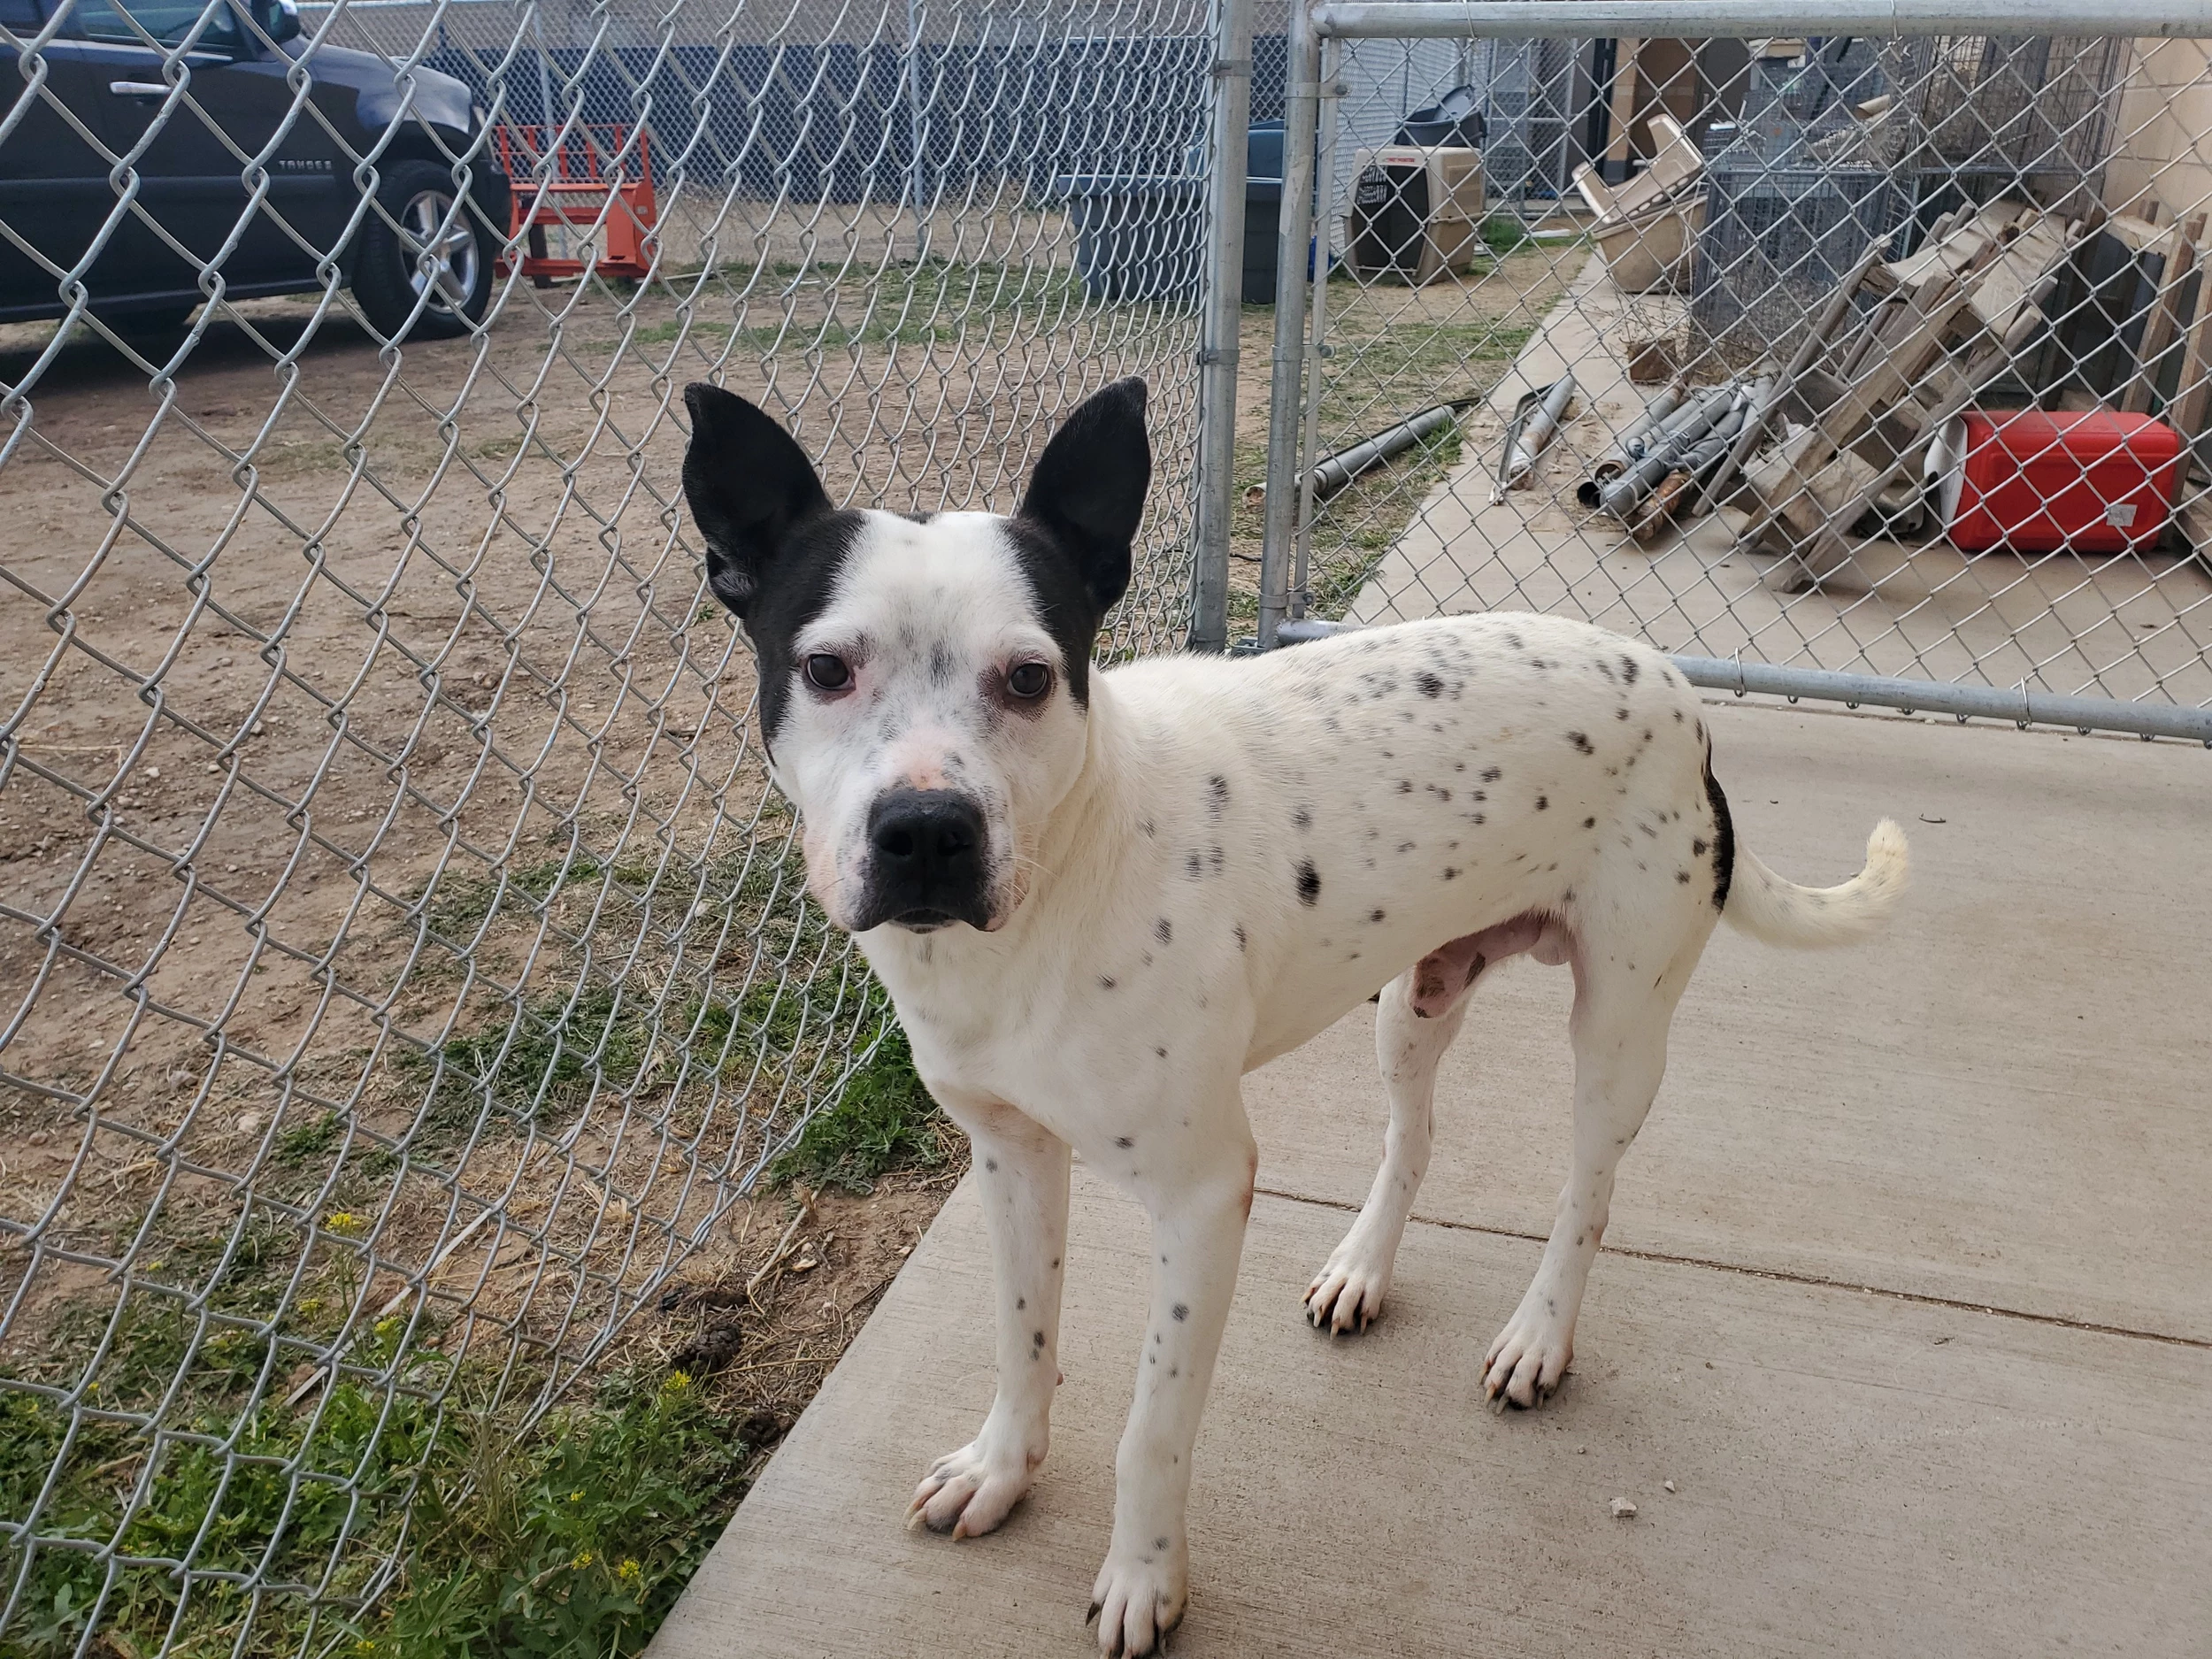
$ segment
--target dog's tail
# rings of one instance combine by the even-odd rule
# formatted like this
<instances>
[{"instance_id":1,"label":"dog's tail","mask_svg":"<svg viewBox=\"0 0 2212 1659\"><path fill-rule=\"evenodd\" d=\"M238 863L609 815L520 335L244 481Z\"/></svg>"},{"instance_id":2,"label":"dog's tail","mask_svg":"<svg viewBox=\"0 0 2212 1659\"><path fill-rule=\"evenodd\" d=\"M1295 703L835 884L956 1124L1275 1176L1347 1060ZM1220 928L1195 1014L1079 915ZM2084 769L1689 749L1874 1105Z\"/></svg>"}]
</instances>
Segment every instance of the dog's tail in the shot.
<instances>
[{"instance_id":1,"label":"dog's tail","mask_svg":"<svg viewBox=\"0 0 2212 1659\"><path fill-rule=\"evenodd\" d=\"M1740 931L1770 945L1803 948L1840 945L1867 937L1885 924L1907 887L1909 862L1906 835L1895 821L1885 818L1877 825L1868 840L1865 864L1859 874L1840 885L1824 888L1805 887L1780 877L1740 843L1734 849L1733 878L1723 909L1724 918Z\"/></svg>"}]
</instances>

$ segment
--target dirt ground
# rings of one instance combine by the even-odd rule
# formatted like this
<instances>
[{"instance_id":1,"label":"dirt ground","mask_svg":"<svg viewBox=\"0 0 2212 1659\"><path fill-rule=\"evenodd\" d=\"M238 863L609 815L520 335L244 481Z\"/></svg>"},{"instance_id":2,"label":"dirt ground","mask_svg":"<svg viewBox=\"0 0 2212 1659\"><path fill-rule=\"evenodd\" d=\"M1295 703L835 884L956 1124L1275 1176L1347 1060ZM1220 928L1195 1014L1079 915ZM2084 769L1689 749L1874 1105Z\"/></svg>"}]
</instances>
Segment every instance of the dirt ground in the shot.
<instances>
[{"instance_id":1,"label":"dirt ground","mask_svg":"<svg viewBox=\"0 0 2212 1659\"><path fill-rule=\"evenodd\" d=\"M779 1438L804 1408L912 1250L964 1170L964 1156L939 1172L887 1174L865 1194L836 1188L758 1194L739 1202L713 1244L691 1259L660 1302L656 1317L639 1319L625 1339L626 1355L710 1376L717 1396L735 1409L772 1417Z\"/></svg>"},{"instance_id":2,"label":"dirt ground","mask_svg":"<svg viewBox=\"0 0 2212 1659\"><path fill-rule=\"evenodd\" d=\"M520 289L487 339L409 346L403 370L349 320L279 300L214 324L170 380L93 339L52 349L50 327L0 330L0 380L40 371L0 471L0 703L9 749L0 780L0 978L11 1021L0 1033L0 1215L60 1244L75 1210L124 1215L136 1203L238 1174L307 1107L349 1106L410 1042L436 1044L584 959L634 979L682 952L724 877L750 879L788 826L752 829L773 807L742 722L752 692L749 657L701 588L688 530L679 530L681 434L669 410L685 381L715 373L738 391L795 403L833 494L862 485L925 505L984 500L1005 507L1070 380L1161 367L1187 322L1148 314L1086 339L1052 337L1044 313L1065 282L1047 272L1028 297L1002 283L986 303L949 277L910 282L903 319L855 313L849 288L759 304L718 291L687 328L672 298ZM442 950L421 948L422 923L520 867L587 901L571 918L540 916L546 892L510 893ZM733 928L704 964L742 995L811 966L747 958ZM1165 373L1161 419L1187 426L1189 386ZM920 307L960 308L964 324L912 319ZM1158 626L1138 613L1132 644Z\"/></svg>"}]
</instances>

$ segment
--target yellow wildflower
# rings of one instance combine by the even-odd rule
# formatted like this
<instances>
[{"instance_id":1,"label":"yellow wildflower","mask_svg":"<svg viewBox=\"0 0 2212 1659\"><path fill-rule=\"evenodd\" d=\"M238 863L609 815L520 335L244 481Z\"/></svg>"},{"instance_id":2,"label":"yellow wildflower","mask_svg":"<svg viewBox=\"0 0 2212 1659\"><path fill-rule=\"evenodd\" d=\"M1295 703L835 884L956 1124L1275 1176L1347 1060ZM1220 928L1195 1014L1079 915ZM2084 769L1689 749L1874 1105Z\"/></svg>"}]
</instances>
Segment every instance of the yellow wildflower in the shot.
<instances>
[{"instance_id":1,"label":"yellow wildflower","mask_svg":"<svg viewBox=\"0 0 2212 1659\"><path fill-rule=\"evenodd\" d=\"M325 1217L325 1225L327 1230L342 1237L353 1237L363 1229L360 1217L348 1211L332 1211Z\"/></svg>"},{"instance_id":2,"label":"yellow wildflower","mask_svg":"<svg viewBox=\"0 0 2212 1659\"><path fill-rule=\"evenodd\" d=\"M570 1564L572 1570L581 1571L589 1567L595 1559L593 1552L587 1550L575 1556Z\"/></svg>"},{"instance_id":3,"label":"yellow wildflower","mask_svg":"<svg viewBox=\"0 0 2212 1659\"><path fill-rule=\"evenodd\" d=\"M642 1583L642 1565L634 1558L625 1558L617 1570L618 1578L627 1583L635 1584Z\"/></svg>"}]
</instances>

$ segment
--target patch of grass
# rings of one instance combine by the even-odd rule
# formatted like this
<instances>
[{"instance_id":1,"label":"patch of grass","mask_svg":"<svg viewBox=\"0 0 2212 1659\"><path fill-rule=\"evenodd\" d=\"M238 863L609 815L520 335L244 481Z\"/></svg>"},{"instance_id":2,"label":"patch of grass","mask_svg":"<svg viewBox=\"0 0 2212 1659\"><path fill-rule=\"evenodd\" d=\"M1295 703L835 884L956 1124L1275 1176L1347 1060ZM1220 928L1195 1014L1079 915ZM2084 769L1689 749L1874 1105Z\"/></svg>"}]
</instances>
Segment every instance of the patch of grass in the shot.
<instances>
[{"instance_id":1,"label":"patch of grass","mask_svg":"<svg viewBox=\"0 0 2212 1659\"><path fill-rule=\"evenodd\" d=\"M1500 212L1491 214L1485 219L1479 231L1481 241L1492 253L1502 256L1515 252L1533 243L1528 227L1517 215Z\"/></svg>"},{"instance_id":2,"label":"patch of grass","mask_svg":"<svg viewBox=\"0 0 2212 1659\"><path fill-rule=\"evenodd\" d=\"M495 910L514 909L511 900L503 899L500 872L482 876L448 873L440 879L424 917L430 928L450 944L467 945ZM504 892L518 895L534 904L541 904L557 890L581 881L595 880L608 873L610 866L592 855L580 852L509 868L504 872ZM618 863L611 871L616 881L641 890L651 884L654 872L649 866Z\"/></svg>"},{"instance_id":3,"label":"patch of grass","mask_svg":"<svg viewBox=\"0 0 2212 1659\"><path fill-rule=\"evenodd\" d=\"M1402 533L1432 487L1461 461L1462 443L1457 428L1447 426L1395 458L1386 466L1367 472L1317 510L1309 579L1309 614L1327 620L1341 620L1361 590Z\"/></svg>"},{"instance_id":4,"label":"patch of grass","mask_svg":"<svg viewBox=\"0 0 2212 1659\"><path fill-rule=\"evenodd\" d=\"M573 995L552 995L526 1004L510 1020L450 1038L430 1054L404 1054L394 1062L402 1071L435 1079L433 1103L436 1127L451 1129L471 1120L487 1099L494 1111L527 1121L583 1105L595 1079L618 1088L635 1079L649 1048L650 1031L635 1000L625 1004L611 989L592 987Z\"/></svg>"},{"instance_id":5,"label":"patch of grass","mask_svg":"<svg viewBox=\"0 0 2212 1659\"><path fill-rule=\"evenodd\" d=\"M780 1184L798 1177L817 1185L835 1184L860 1192L870 1190L874 1180L893 1169L935 1169L949 1158L955 1129L932 1100L915 1069L905 1034L895 1025L887 1028L869 1061L855 1072L839 1101L810 1121L797 1143L770 1167L770 1179Z\"/></svg>"},{"instance_id":6,"label":"patch of grass","mask_svg":"<svg viewBox=\"0 0 2212 1659\"><path fill-rule=\"evenodd\" d=\"M345 1127L339 1113L332 1109L296 1125L284 1129L278 1137L275 1154L280 1163L296 1169L330 1151L338 1144Z\"/></svg>"},{"instance_id":7,"label":"patch of grass","mask_svg":"<svg viewBox=\"0 0 2212 1659\"><path fill-rule=\"evenodd\" d=\"M327 1593L342 1599L400 1543L399 1516L412 1499L411 1546L400 1591L358 1625L325 1612L319 1629L352 1637L345 1649L365 1659L472 1659L634 1655L642 1648L741 1495L753 1444L773 1431L717 1408L688 1377L616 1374L603 1380L595 1399L551 1412L521 1437L496 1414L453 1412L413 1392L365 1388L348 1379L296 1410L269 1402L239 1421L204 1413L183 1425L216 1443L170 1439L157 1451L143 1432L85 1417L72 1434L66 1410L21 1390L0 1390L0 1509L20 1518L43 1492L38 1535L113 1544L119 1554L192 1560L195 1568L315 1584L336 1551L342 1565ZM296 1655L308 1634L306 1612L292 1596L250 1599L224 1582L197 1582L180 1617L178 1581L165 1569L128 1566L107 1583L105 1566L90 1551L39 1550L1 1652L12 1659L60 1659L75 1652L98 1605L97 1653L132 1655L163 1647L184 1659ZM19 1552L0 1549L0 1567L12 1586L23 1566ZM386 1333L375 1359L389 1363L397 1335Z\"/></svg>"},{"instance_id":8,"label":"patch of grass","mask_svg":"<svg viewBox=\"0 0 2212 1659\"><path fill-rule=\"evenodd\" d=\"M1366 318L1347 317L1324 391L1320 418L1324 449L1334 450L1441 402L1486 393L1536 330L1535 319L1461 324L1410 319L1375 326Z\"/></svg>"},{"instance_id":9,"label":"patch of grass","mask_svg":"<svg viewBox=\"0 0 2212 1659\"><path fill-rule=\"evenodd\" d=\"M550 1412L519 1448L488 1422L479 1422L466 1467L426 1483L417 1508L423 1539L402 1592L352 1651L369 1659L521 1659L634 1655L641 1649L691 1576L742 1494L752 1438L769 1432L716 1409L692 1379L679 1371L657 1381L632 1373L604 1379L593 1403Z\"/></svg>"},{"instance_id":10,"label":"patch of grass","mask_svg":"<svg viewBox=\"0 0 2212 1659\"><path fill-rule=\"evenodd\" d=\"M342 1551L330 1594L342 1598L398 1539L399 1515L411 1486L438 1455L441 1410L419 1392L363 1388L349 1379L296 1411L264 1397L251 1410L173 1399L163 1413L163 1437L93 1414L72 1420L65 1407L22 1390L0 1390L0 1512L25 1518L43 1495L35 1525L37 1536L111 1546L119 1555L190 1561L197 1571L262 1575L275 1582L317 1583ZM75 1652L96 1610L108 1653L154 1651L170 1633L180 1656L296 1652L305 1617L281 1598L258 1609L230 1583L198 1582L180 1617L180 1583L167 1568L130 1565L114 1573L92 1552L46 1548L32 1560L4 1651L13 1659L55 1659ZM187 1336L161 1330L157 1313L113 1351L142 1371L161 1357L185 1365ZM261 1340L234 1333L200 1348L202 1358L225 1344L240 1350L223 1363L240 1386L261 1369ZM396 1320L356 1351L370 1363L390 1364L399 1339ZM106 1409L135 1390L129 1378L112 1389L96 1386L87 1404ZM19 1550L0 1551L0 1568L13 1583L25 1570ZM426 1355L408 1367L419 1386L440 1362Z\"/></svg>"}]
</instances>

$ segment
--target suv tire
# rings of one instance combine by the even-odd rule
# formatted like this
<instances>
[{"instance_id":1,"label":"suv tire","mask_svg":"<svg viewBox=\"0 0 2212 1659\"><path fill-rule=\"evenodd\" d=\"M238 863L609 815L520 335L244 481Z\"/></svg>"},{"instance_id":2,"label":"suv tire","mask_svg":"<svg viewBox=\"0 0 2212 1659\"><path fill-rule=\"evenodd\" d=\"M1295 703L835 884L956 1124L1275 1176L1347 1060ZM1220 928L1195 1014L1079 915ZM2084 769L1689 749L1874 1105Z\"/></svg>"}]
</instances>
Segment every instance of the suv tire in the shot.
<instances>
[{"instance_id":1,"label":"suv tire","mask_svg":"<svg viewBox=\"0 0 2212 1659\"><path fill-rule=\"evenodd\" d=\"M502 244L465 200L457 216L452 210L459 191L450 170L438 164L406 159L385 168L378 198L380 206L364 227L351 287L356 300L370 325L386 337L445 338L465 334L484 319L495 280L494 264ZM425 271L420 257L426 245L432 251L431 269Z\"/></svg>"}]
</instances>

